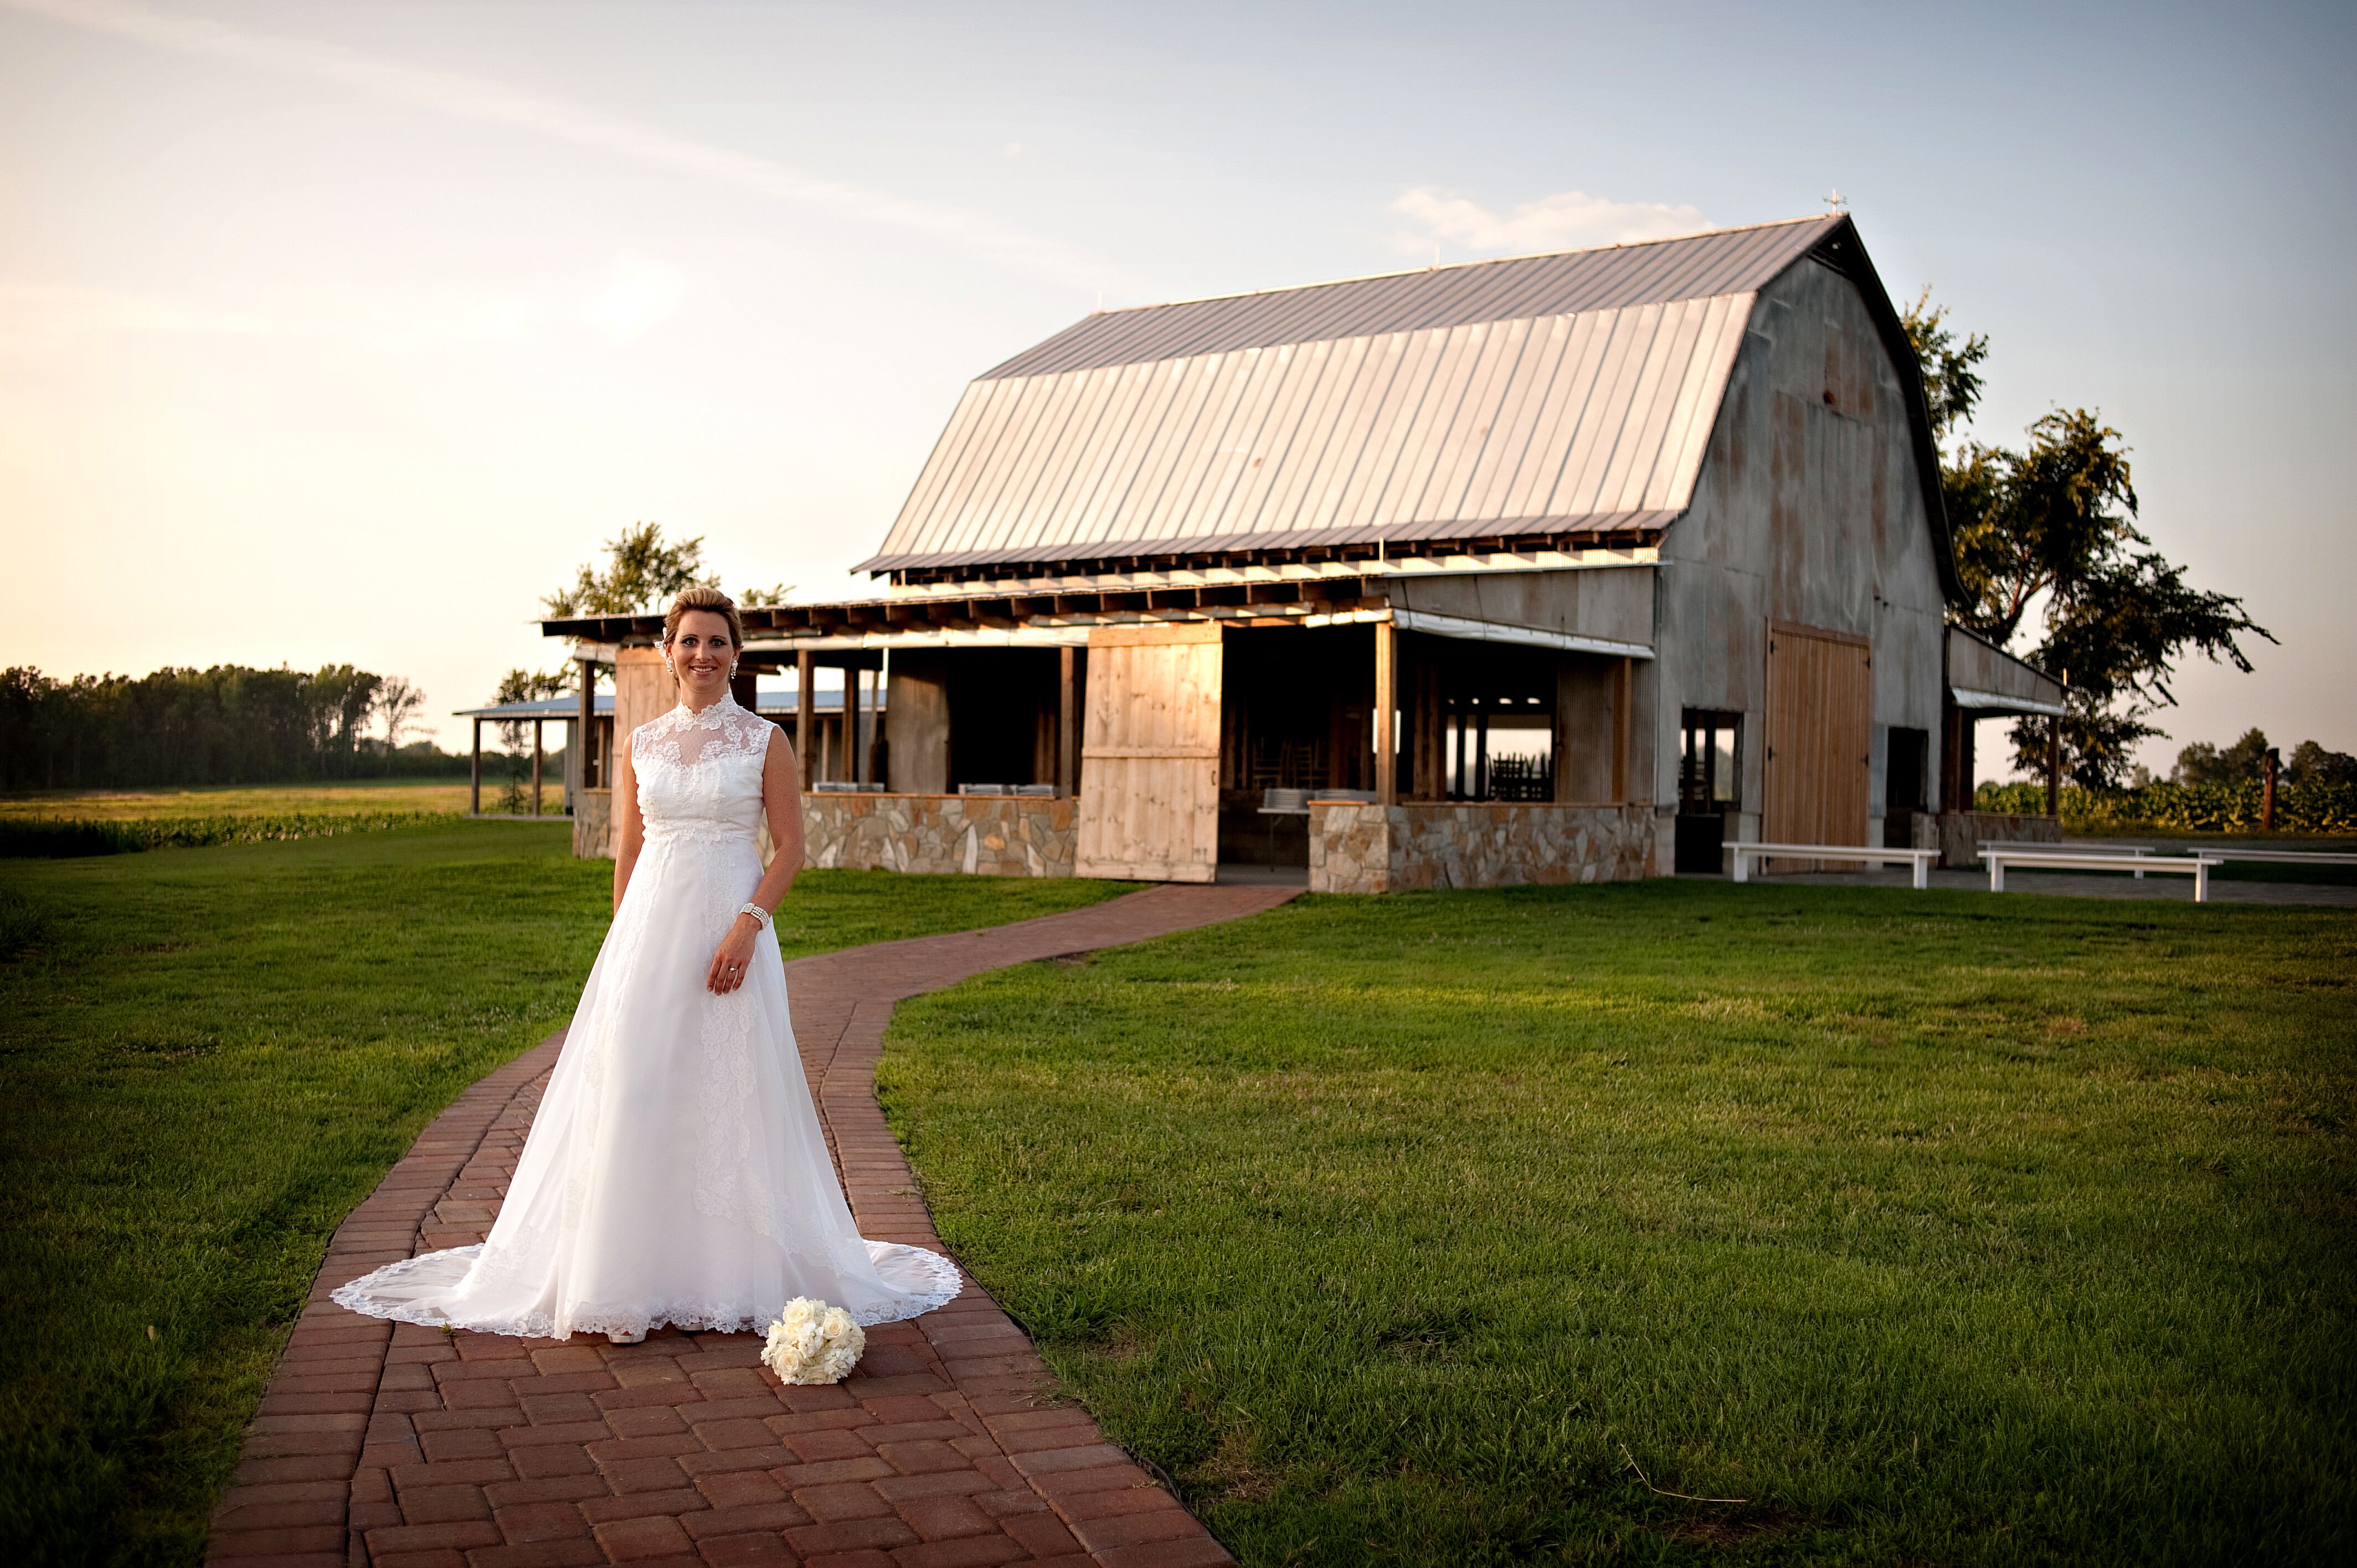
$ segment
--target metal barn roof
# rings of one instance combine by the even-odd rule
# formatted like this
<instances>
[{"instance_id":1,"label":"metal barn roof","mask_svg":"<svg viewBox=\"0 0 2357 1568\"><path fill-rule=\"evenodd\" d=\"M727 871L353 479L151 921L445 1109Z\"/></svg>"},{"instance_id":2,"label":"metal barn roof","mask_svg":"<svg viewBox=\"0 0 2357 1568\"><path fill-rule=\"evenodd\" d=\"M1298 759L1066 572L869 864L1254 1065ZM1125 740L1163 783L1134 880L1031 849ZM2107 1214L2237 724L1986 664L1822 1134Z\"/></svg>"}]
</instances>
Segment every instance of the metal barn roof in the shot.
<instances>
[{"instance_id":1,"label":"metal barn roof","mask_svg":"<svg viewBox=\"0 0 2357 1568\"><path fill-rule=\"evenodd\" d=\"M1848 219L1835 215L1669 241L1489 263L1094 315L971 383L869 572L1562 533L1640 534L1662 528L1686 507L1756 290L1848 229Z\"/></svg>"}]
</instances>

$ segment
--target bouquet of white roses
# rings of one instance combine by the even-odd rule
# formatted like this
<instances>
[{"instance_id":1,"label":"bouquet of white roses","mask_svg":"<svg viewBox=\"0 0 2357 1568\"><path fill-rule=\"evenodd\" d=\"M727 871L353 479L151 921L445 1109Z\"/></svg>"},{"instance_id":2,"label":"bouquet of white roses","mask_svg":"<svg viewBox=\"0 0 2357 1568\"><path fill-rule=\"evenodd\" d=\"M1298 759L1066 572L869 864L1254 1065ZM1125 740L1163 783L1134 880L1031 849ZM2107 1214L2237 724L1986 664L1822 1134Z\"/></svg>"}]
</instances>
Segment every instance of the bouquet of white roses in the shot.
<instances>
[{"instance_id":1,"label":"bouquet of white roses","mask_svg":"<svg viewBox=\"0 0 2357 1568\"><path fill-rule=\"evenodd\" d=\"M849 1374L865 1350L865 1334L847 1311L812 1298L798 1297L787 1304L779 1319L769 1327L762 1359L785 1383L809 1385L834 1384Z\"/></svg>"}]
</instances>

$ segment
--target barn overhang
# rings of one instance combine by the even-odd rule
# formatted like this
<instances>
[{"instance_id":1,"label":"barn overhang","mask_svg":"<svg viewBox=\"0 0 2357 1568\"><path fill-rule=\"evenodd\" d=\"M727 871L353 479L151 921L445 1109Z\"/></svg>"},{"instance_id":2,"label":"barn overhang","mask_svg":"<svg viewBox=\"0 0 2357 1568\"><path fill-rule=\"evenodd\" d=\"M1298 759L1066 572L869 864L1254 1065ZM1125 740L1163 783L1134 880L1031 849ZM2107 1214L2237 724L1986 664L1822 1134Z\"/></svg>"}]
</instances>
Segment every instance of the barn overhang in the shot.
<instances>
[{"instance_id":1,"label":"barn overhang","mask_svg":"<svg viewBox=\"0 0 2357 1568\"><path fill-rule=\"evenodd\" d=\"M2065 687L2061 682L1961 627L1946 628L1947 696L1950 703L1975 719L2000 716L2061 716L2067 713Z\"/></svg>"}]
</instances>

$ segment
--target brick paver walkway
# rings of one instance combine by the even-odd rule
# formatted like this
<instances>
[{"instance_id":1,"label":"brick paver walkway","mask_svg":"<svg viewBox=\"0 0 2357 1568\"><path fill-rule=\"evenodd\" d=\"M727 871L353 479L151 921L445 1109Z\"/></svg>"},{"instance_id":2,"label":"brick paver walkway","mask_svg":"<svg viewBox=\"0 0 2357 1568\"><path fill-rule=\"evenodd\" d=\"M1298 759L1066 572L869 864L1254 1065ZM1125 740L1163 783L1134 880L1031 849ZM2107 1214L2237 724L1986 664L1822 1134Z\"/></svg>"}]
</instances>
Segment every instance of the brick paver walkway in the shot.
<instances>
[{"instance_id":1,"label":"brick paver walkway","mask_svg":"<svg viewBox=\"0 0 2357 1568\"><path fill-rule=\"evenodd\" d=\"M388 1324L336 1307L328 1291L388 1261L479 1240L490 1225L560 1046L559 1036L478 1082L443 1114L340 1229L247 1437L244 1456L213 1524L209 1562L264 1568L538 1568L595 1563L802 1564L807 1568L953 1568L1028 1561L1125 1568L1184 1568L1232 1561L1191 1516L1072 1404L1059 1402L1043 1364L1021 1331L977 1285L922 1319L870 1329L858 1372L834 1388L784 1388L759 1362L759 1336L659 1332L640 1347L614 1348L600 1336L542 1341ZM1160 886L1064 914L967 933L889 942L798 961L788 967L797 1039L852 1206L866 1236L942 1248L873 1094L873 1070L894 1003L999 966L1141 940L1272 908L1293 895L1285 887Z\"/></svg>"}]
</instances>

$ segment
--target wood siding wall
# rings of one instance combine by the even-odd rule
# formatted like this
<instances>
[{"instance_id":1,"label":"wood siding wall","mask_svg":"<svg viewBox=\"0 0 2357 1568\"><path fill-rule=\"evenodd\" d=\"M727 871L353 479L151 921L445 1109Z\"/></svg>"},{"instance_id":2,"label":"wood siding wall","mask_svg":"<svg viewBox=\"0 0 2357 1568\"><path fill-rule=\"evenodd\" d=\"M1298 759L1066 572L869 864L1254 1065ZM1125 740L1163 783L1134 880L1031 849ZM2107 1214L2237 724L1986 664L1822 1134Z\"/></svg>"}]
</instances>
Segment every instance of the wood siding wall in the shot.
<instances>
[{"instance_id":1,"label":"wood siding wall","mask_svg":"<svg viewBox=\"0 0 2357 1568\"><path fill-rule=\"evenodd\" d=\"M1076 871L1082 876L1190 882L1212 881L1217 857L1222 661L1220 628L1214 623L1097 628L1091 634Z\"/></svg>"},{"instance_id":2,"label":"wood siding wall","mask_svg":"<svg viewBox=\"0 0 2357 1568\"><path fill-rule=\"evenodd\" d=\"M1762 835L1770 843L1866 845L1870 809L1873 683L1871 649L1862 638L1778 622L1770 627L1767 684L1768 702Z\"/></svg>"}]
</instances>

